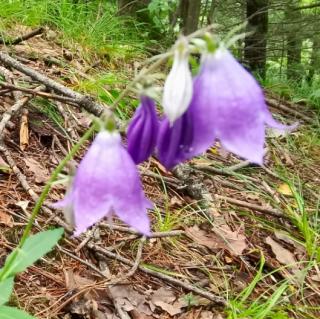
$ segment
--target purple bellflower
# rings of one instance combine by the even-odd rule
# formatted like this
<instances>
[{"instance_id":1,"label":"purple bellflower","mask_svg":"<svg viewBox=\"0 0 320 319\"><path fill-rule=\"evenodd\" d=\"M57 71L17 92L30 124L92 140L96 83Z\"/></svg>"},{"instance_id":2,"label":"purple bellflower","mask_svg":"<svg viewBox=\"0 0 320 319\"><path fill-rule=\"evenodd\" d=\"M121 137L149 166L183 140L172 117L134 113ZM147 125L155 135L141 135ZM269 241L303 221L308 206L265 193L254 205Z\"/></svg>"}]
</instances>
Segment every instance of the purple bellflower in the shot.
<instances>
[{"instance_id":1,"label":"purple bellflower","mask_svg":"<svg viewBox=\"0 0 320 319\"><path fill-rule=\"evenodd\" d=\"M128 151L135 163L138 164L146 160L152 153L155 147L157 138L159 122L156 112L155 105L154 101L150 98L146 96L142 96L140 105L137 109L128 127L127 133L128 143Z\"/></svg>"},{"instance_id":2,"label":"purple bellflower","mask_svg":"<svg viewBox=\"0 0 320 319\"><path fill-rule=\"evenodd\" d=\"M181 153L179 146L173 154L169 161L164 160L164 165L171 166L200 154L207 150L217 138L225 149L254 163L262 165L264 152L265 130L266 125L284 131L293 129L298 125L286 126L281 124L274 120L266 105L262 89L252 75L224 48L220 48L214 53L207 54L203 59L199 74L195 77L193 85L193 96L189 107L185 114L189 119L187 123L193 123L185 127L176 128L175 124L179 127L179 122L174 124L170 130L166 125L162 123L158 140L158 156L161 161L167 156L163 152L167 137L171 134L171 138L180 139L185 134L193 137L189 140L189 145L183 145L183 149L188 149L188 152ZM176 132L180 132L178 136L173 137Z\"/></svg>"},{"instance_id":3,"label":"purple bellflower","mask_svg":"<svg viewBox=\"0 0 320 319\"><path fill-rule=\"evenodd\" d=\"M158 157L160 161L168 170L172 168L176 165L185 160L193 156L192 148L193 136L193 125L191 113L190 111L187 111L171 125L167 117L166 117L161 121L157 143Z\"/></svg>"},{"instance_id":4,"label":"purple bellflower","mask_svg":"<svg viewBox=\"0 0 320 319\"><path fill-rule=\"evenodd\" d=\"M68 213L72 212L72 219L76 229L75 233L76 237L105 216L110 216L114 213L124 222L146 235L150 234L150 228L149 219L147 215L147 208L152 208L151 202L145 197L136 167L129 154L121 144L121 138L118 132L101 131L96 137L93 143L79 165L77 170L71 187L63 200L55 204L56 207L62 207Z\"/></svg>"}]
</instances>

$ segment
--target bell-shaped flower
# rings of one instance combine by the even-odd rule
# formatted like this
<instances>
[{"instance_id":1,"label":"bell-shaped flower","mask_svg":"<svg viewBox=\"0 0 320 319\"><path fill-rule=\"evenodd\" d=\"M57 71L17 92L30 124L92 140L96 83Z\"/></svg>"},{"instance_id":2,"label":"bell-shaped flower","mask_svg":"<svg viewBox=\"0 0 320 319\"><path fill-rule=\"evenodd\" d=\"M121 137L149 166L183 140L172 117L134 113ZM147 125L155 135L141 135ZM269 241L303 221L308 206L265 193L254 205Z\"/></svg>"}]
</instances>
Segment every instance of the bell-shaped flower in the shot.
<instances>
[{"instance_id":1,"label":"bell-shaped flower","mask_svg":"<svg viewBox=\"0 0 320 319\"><path fill-rule=\"evenodd\" d=\"M142 96L140 105L137 109L128 127L127 133L128 145L128 151L135 163L138 164L144 161L152 154L155 147L157 138L159 122L157 117L155 105L154 101L150 98L146 96Z\"/></svg>"},{"instance_id":2,"label":"bell-shaped flower","mask_svg":"<svg viewBox=\"0 0 320 319\"><path fill-rule=\"evenodd\" d=\"M192 148L193 140L193 124L191 115L189 111L187 111L171 125L167 117L166 117L161 121L157 143L157 151L158 157L161 162L168 170L172 168L176 165L185 160L193 156Z\"/></svg>"},{"instance_id":3,"label":"bell-shaped flower","mask_svg":"<svg viewBox=\"0 0 320 319\"><path fill-rule=\"evenodd\" d=\"M291 130L298 125L286 126L281 124L274 120L266 105L262 89L252 75L224 48L220 48L214 53L207 54L203 59L200 71L194 81L194 92L192 100L188 110L191 115L193 126L193 134L192 151L189 158L205 151L212 145L217 138L225 149L238 155L254 163L262 164L264 152L265 130L265 125L281 130Z\"/></svg>"},{"instance_id":4,"label":"bell-shaped flower","mask_svg":"<svg viewBox=\"0 0 320 319\"><path fill-rule=\"evenodd\" d=\"M187 49L187 43L185 38L181 38L176 45L173 64L172 68L166 79L164 86L163 97L163 106L164 112L167 116L171 125L186 111L191 101L193 88L191 71L190 70L188 60L189 55Z\"/></svg>"},{"instance_id":5,"label":"bell-shaped flower","mask_svg":"<svg viewBox=\"0 0 320 319\"><path fill-rule=\"evenodd\" d=\"M78 235L86 230L105 216L109 216L115 214L124 222L146 235L150 234L150 228L149 219L147 215L147 209L152 207L151 201L147 200L142 189L142 185L135 164L126 150L122 145L119 133L115 132L102 131L96 137L93 143L79 165L73 180L71 187L63 200L55 204L58 207L63 207L68 213L72 212L74 224L76 228L75 235Z\"/></svg>"}]
</instances>

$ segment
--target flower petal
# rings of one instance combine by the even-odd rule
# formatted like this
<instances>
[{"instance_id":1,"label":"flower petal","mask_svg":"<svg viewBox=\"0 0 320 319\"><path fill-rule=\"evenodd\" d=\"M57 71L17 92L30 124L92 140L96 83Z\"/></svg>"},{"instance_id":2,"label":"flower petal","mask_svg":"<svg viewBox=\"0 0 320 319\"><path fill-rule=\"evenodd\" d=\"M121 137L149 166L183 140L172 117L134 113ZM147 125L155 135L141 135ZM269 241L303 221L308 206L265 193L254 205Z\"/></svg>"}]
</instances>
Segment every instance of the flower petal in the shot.
<instances>
[{"instance_id":1,"label":"flower petal","mask_svg":"<svg viewBox=\"0 0 320 319\"><path fill-rule=\"evenodd\" d=\"M193 137L194 132L192 119L191 114L188 110L180 118L176 120L172 126L170 124L168 118L164 118L161 123L157 145L159 159L164 166L168 169L170 169L179 163L192 157L193 155L191 147L192 147Z\"/></svg>"},{"instance_id":2,"label":"flower petal","mask_svg":"<svg viewBox=\"0 0 320 319\"><path fill-rule=\"evenodd\" d=\"M119 133L111 133L106 131L99 133L81 162L75 175L72 187L72 199L76 229L75 235L78 235L97 222L102 218L114 212L121 218L126 214L124 222L130 222L130 225L145 233L149 233L149 225L146 210L149 206L143 192L141 182L135 165L130 156L121 144L121 139ZM123 208L130 208L130 210L124 213L117 210ZM129 214L137 214L132 216Z\"/></svg>"},{"instance_id":3,"label":"flower petal","mask_svg":"<svg viewBox=\"0 0 320 319\"><path fill-rule=\"evenodd\" d=\"M191 72L189 67L188 56L185 49L179 50L179 46L175 52L174 56L174 60L172 68L166 80L164 85L163 98L163 104L164 112L167 116L171 125L176 120L186 111L190 103L192 96L192 92L193 88L192 83L192 77Z\"/></svg>"},{"instance_id":4,"label":"flower petal","mask_svg":"<svg viewBox=\"0 0 320 319\"><path fill-rule=\"evenodd\" d=\"M151 98L144 96L141 99L141 103L134 115L129 125L127 133L128 141L128 151L135 163L138 164L142 162L148 158L152 153L155 148L159 125L154 102Z\"/></svg>"}]
</instances>

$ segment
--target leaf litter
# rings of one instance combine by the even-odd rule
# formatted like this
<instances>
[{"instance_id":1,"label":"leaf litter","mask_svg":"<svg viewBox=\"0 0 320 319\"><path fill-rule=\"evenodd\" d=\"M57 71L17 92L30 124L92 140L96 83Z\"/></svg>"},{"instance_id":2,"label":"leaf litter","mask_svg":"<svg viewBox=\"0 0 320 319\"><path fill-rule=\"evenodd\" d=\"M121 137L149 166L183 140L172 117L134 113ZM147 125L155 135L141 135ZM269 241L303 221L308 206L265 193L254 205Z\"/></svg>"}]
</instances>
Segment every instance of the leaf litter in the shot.
<instances>
[{"instance_id":1,"label":"leaf litter","mask_svg":"<svg viewBox=\"0 0 320 319\"><path fill-rule=\"evenodd\" d=\"M225 202L212 202L215 211L209 226L203 227L208 221L208 216L204 216L205 210L197 200L168 184L165 195L163 191L163 182L146 175L143 179L146 192L159 208L161 218L155 214L150 214L157 231L164 231L166 219L175 218L173 229L185 228L185 236L174 238L156 238L144 247L141 263L156 265L157 271L165 271L171 275L178 274L180 278L222 296L228 291L237 294L237 282L241 276L248 285L257 268L257 251L262 250L272 271L281 266L290 266L290 274L299 274L297 254L306 254L303 245L284 234L264 226L268 222L280 230L284 228L289 234L296 233L295 227L276 217L236 206ZM100 256L84 247L77 252L78 261L57 250L53 254L18 277L15 287L15 295L21 307L40 318L73 318L119 318L114 302L134 319L152 318L188 318L217 319L225 318L224 308L217 308L209 302L187 292L180 288L137 271L126 283L108 286L101 277L89 269L83 261L98 266L104 263L112 275L121 275L127 271L127 266L109 259L101 261ZM246 175L261 180L282 195L291 197L289 190L282 182L259 168L249 169L238 176L226 176L216 179L214 174L198 173L196 177L201 181L208 179L213 181L209 188L210 194L217 194L245 201L252 201L265 207L274 206L272 199L266 200L266 188L245 178ZM1 180L0 203L7 210L0 210L0 255L8 253L8 243L16 242L11 229L22 229L25 221L16 216L25 216L30 198L20 185L7 162L1 156L0 161ZM37 37L10 49L27 61L28 65L57 79L63 75L69 84L77 84L74 67L64 55L60 46L41 37ZM42 142L36 132L29 128L28 138L24 129L25 148L23 156L13 145L10 151L18 166L22 168L32 188L36 191L48 180L53 156L63 157L63 149ZM99 238L93 240L107 248L133 260L136 236L117 231L102 231ZM280 158L284 156L292 173L299 171L300 177L312 185L315 180L314 167L299 167L299 155L281 149L286 145L279 140L280 148L272 147L274 154ZM220 152L213 150L202 160L207 166L220 167L231 166L239 161L231 154L221 156ZM152 159L143 169L174 178L156 160ZM74 108L69 108L82 127L89 125L91 118L81 111ZM251 298L258 296L275 281L267 277L263 282L259 282ZM63 244L64 249L74 253L76 244L69 237ZM58 66L50 67L45 62L50 56L64 63L64 67ZM42 227L51 226L51 220L42 213L37 220ZM305 290L306 296L303 302L316 305L311 291ZM75 53L70 59L77 59L83 69L91 66ZM54 188L50 200L61 198L63 190ZM308 208L315 208L315 203L309 193L306 199ZM315 271L308 277L315 282L319 282L319 274ZM64 147L68 149L68 140L59 136ZM4 97L6 105L11 105L13 101L10 97ZM19 139L12 134L12 140L19 146ZM168 218L168 206L175 209ZM73 298L75 292L83 291L78 298ZM269 158L268 165L276 165ZM285 202L280 202L280 206L285 207ZM16 215L9 215L12 210Z\"/></svg>"}]
</instances>

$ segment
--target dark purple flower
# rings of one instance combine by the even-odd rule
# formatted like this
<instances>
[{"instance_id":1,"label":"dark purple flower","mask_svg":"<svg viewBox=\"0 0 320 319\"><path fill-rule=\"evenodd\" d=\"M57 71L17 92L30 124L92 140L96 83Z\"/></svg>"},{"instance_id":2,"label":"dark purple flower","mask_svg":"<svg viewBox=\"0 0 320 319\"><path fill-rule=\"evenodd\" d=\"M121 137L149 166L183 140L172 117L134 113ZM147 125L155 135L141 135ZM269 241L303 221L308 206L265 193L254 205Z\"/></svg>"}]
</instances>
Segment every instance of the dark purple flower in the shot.
<instances>
[{"instance_id":1,"label":"dark purple flower","mask_svg":"<svg viewBox=\"0 0 320 319\"><path fill-rule=\"evenodd\" d=\"M191 157L193 153L192 151L193 137L193 123L191 113L190 111L187 111L171 125L169 120L166 116L161 122L157 144L158 157L162 164L168 169L170 169L179 163Z\"/></svg>"},{"instance_id":2,"label":"dark purple flower","mask_svg":"<svg viewBox=\"0 0 320 319\"><path fill-rule=\"evenodd\" d=\"M128 143L128 151L135 163L138 164L146 160L152 153L155 147L157 138L159 122L157 117L155 105L154 101L150 97L142 96L140 105L137 109L128 127L127 133Z\"/></svg>"},{"instance_id":3,"label":"dark purple flower","mask_svg":"<svg viewBox=\"0 0 320 319\"><path fill-rule=\"evenodd\" d=\"M97 222L102 218L106 216L110 216L114 213L124 222L146 235L150 234L150 226L147 214L147 209L152 207L151 202L145 198L141 183L136 166L127 151L121 144L121 138L118 132L113 132L103 131L98 134L93 143L79 165L71 187L63 200L55 204L56 207L63 207L68 214L72 213L72 218L68 218L73 220L76 228L75 235L78 235Z\"/></svg>"}]
</instances>

